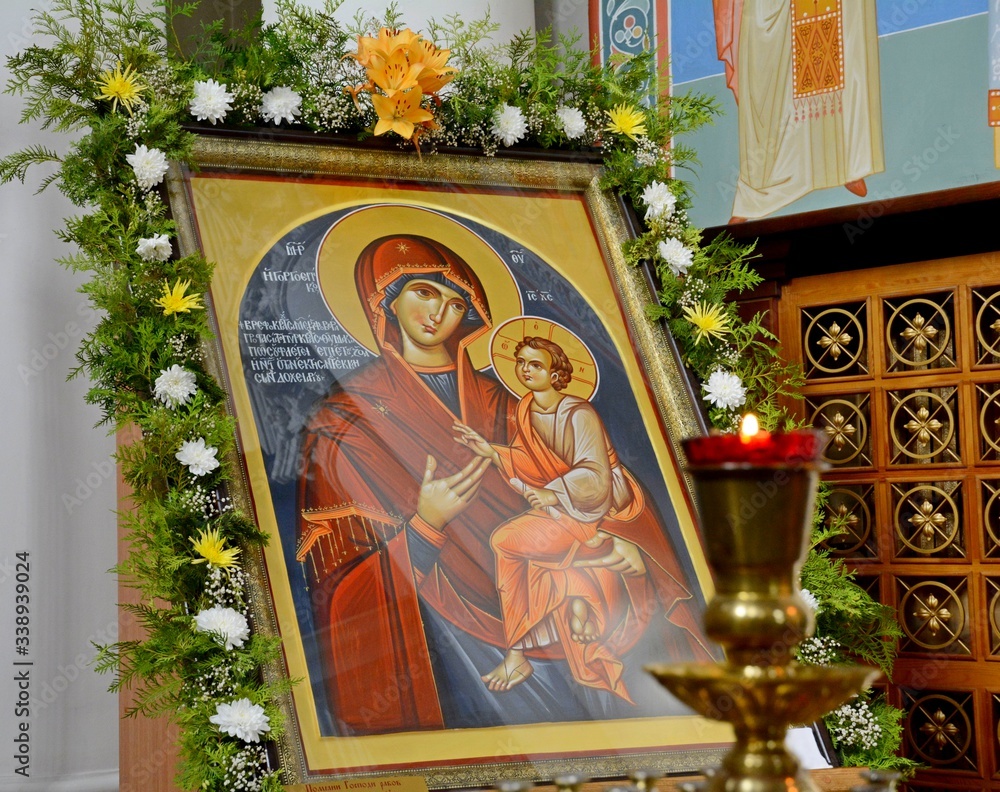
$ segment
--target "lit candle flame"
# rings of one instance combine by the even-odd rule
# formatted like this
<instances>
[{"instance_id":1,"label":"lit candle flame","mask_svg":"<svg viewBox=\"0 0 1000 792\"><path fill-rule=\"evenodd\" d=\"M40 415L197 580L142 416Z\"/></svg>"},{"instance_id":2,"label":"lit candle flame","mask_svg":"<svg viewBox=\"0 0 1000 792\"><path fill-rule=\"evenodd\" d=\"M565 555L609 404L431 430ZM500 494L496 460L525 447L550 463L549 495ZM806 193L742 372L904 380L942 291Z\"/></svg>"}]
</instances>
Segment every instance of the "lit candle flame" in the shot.
<instances>
[{"instance_id":1,"label":"lit candle flame","mask_svg":"<svg viewBox=\"0 0 1000 792\"><path fill-rule=\"evenodd\" d=\"M743 416L740 430L741 438L747 440L757 435L760 430L758 418L753 413L749 413Z\"/></svg>"}]
</instances>

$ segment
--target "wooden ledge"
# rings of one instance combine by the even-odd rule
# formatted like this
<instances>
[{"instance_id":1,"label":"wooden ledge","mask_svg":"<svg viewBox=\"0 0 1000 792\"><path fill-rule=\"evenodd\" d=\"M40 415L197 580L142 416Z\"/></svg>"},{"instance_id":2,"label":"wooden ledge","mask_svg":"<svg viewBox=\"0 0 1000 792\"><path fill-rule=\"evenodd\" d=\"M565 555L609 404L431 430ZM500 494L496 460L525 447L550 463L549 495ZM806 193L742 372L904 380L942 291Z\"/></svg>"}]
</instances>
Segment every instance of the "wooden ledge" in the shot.
<instances>
[{"instance_id":1,"label":"wooden ledge","mask_svg":"<svg viewBox=\"0 0 1000 792\"><path fill-rule=\"evenodd\" d=\"M834 768L828 769L811 771L811 777L822 792L850 792L851 788L866 783L861 774L861 768ZM704 776L684 776L660 779L656 783L656 792L676 792L682 782L700 780ZM629 782L602 781L585 784L581 792L602 792L607 788ZM543 786L535 788L544 792L555 792L556 786Z\"/></svg>"}]
</instances>

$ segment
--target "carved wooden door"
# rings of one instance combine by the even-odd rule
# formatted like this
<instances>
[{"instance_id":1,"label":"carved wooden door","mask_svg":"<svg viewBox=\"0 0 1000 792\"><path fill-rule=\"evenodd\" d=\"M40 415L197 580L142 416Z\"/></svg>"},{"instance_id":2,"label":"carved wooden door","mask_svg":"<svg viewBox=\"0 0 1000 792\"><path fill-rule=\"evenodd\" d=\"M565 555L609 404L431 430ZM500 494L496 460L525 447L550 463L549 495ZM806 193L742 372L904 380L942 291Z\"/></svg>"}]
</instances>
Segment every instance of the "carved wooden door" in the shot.
<instances>
[{"instance_id":1,"label":"carved wooden door","mask_svg":"<svg viewBox=\"0 0 1000 792\"><path fill-rule=\"evenodd\" d=\"M909 787L912 791L1000 790L1000 267L995 254L791 280L780 292L779 330L788 355L801 361L808 379L802 409L811 422L830 436L828 480L834 488L827 510L846 519L849 532L835 540L831 549L857 569L860 582L879 600L894 607L904 632L889 698L905 711L904 753L928 766Z\"/></svg>"}]
</instances>

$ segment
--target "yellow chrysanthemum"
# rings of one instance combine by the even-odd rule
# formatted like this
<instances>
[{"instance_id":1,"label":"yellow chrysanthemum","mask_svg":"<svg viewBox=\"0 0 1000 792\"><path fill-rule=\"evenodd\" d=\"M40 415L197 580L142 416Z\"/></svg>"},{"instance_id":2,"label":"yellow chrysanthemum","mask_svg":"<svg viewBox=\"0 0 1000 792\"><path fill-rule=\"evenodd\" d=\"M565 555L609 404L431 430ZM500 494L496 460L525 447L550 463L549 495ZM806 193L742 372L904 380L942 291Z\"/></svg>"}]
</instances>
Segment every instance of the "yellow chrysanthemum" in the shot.
<instances>
[{"instance_id":1,"label":"yellow chrysanthemum","mask_svg":"<svg viewBox=\"0 0 1000 792\"><path fill-rule=\"evenodd\" d=\"M98 98L112 101L112 111L116 110L119 102L131 115L135 106L139 101L145 88L138 80L134 70L130 65L122 72L120 63L112 70L106 70L98 79L99 92Z\"/></svg>"},{"instance_id":2,"label":"yellow chrysanthemum","mask_svg":"<svg viewBox=\"0 0 1000 792\"><path fill-rule=\"evenodd\" d=\"M207 563L212 566L221 567L230 567L234 565L240 552L240 548L225 548L225 542L217 528L213 530L202 530L197 539L191 538L195 551L202 557L192 560L192 564Z\"/></svg>"},{"instance_id":3,"label":"yellow chrysanthemum","mask_svg":"<svg viewBox=\"0 0 1000 792\"><path fill-rule=\"evenodd\" d=\"M156 300L156 304L162 307L164 315L168 315L187 312L194 308L202 308L201 295L184 295L191 282L177 280L172 289L165 282L163 296Z\"/></svg>"},{"instance_id":4,"label":"yellow chrysanthemum","mask_svg":"<svg viewBox=\"0 0 1000 792\"><path fill-rule=\"evenodd\" d=\"M643 111L623 103L615 106L612 110L606 111L610 121L606 128L607 131L624 135L635 141L641 136L647 135Z\"/></svg>"},{"instance_id":5,"label":"yellow chrysanthemum","mask_svg":"<svg viewBox=\"0 0 1000 792\"><path fill-rule=\"evenodd\" d=\"M711 340L711 338L722 338L729 330L729 317L724 313L721 305L701 302L694 306L684 308L684 316L694 327L694 335L696 345L703 340Z\"/></svg>"}]
</instances>

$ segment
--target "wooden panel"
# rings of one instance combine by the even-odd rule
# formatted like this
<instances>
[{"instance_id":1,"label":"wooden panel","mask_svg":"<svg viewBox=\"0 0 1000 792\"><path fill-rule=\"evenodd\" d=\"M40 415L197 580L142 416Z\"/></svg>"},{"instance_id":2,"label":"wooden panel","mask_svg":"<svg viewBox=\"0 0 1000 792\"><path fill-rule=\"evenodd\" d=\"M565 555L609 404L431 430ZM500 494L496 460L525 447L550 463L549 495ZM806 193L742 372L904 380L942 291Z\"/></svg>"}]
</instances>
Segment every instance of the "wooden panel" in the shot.
<instances>
[{"instance_id":1,"label":"wooden panel","mask_svg":"<svg viewBox=\"0 0 1000 792\"><path fill-rule=\"evenodd\" d=\"M124 714L132 700L131 692L125 691L119 695L119 786L120 792L177 792L172 780L176 772L177 754L175 746L178 734L177 727L163 719L154 720L141 717L125 718ZM119 612L119 641L142 639L142 631L132 618ZM129 508L131 490L123 480L119 469L117 476L117 500L120 514ZM138 592L119 581L118 594L120 603L136 603L139 599ZM119 445L126 445L138 437L138 428L119 430L117 441ZM118 558L121 562L127 555L128 547L123 537L123 529L119 518Z\"/></svg>"},{"instance_id":2,"label":"wooden panel","mask_svg":"<svg viewBox=\"0 0 1000 792\"><path fill-rule=\"evenodd\" d=\"M905 632L889 693L890 702L906 710L904 753L928 765L913 789L983 789L1000 787L1000 753L996 728L1000 717L1000 621L1000 544L989 534L995 521L1000 539L1000 495L1000 458L990 439L1000 434L999 372L990 349L1000 342L1000 309L987 322L983 315L996 293L1000 308L1000 276L994 252L978 255L798 278L784 284L779 302L781 341L789 357L807 363L806 400L798 409L834 435L839 429L830 421L836 406L817 412L817 405L842 405L842 425L851 427L850 442L860 436L861 415L848 412L846 402L866 396L867 454L865 459L841 458L827 476L841 492L836 506L871 520L871 534L834 549L874 585L884 603L895 609ZM840 362L864 346L864 366L816 366L818 349L826 353L845 334ZM839 316L858 318L833 326Z\"/></svg>"}]
</instances>

